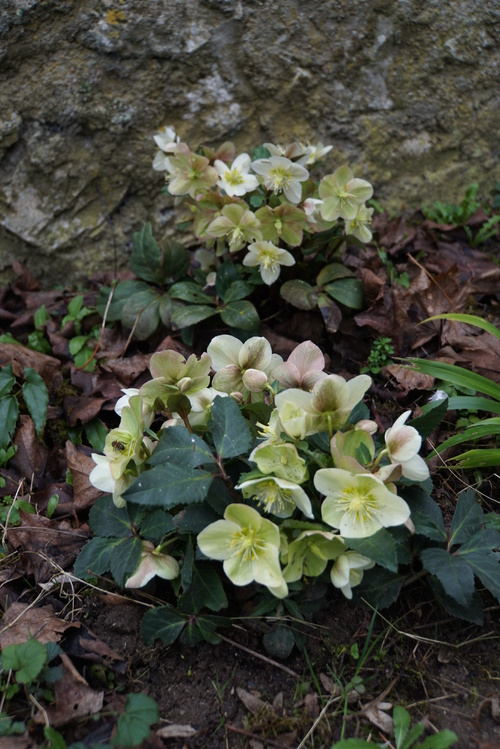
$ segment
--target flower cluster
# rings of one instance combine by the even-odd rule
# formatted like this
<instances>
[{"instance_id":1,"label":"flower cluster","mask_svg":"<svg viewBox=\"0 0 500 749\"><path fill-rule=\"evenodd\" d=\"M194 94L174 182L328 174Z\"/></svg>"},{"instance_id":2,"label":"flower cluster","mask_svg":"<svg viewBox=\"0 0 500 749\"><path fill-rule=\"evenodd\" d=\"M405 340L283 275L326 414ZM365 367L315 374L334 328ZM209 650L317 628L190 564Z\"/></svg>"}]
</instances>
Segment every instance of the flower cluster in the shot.
<instances>
[{"instance_id":1,"label":"flower cluster","mask_svg":"<svg viewBox=\"0 0 500 749\"><path fill-rule=\"evenodd\" d=\"M171 195L187 199L193 230L198 239L215 248L216 256L247 250L242 262L244 266L258 268L263 282L269 286L278 279L282 266L293 266L297 260L291 251L302 244L304 232L310 235L328 230L335 226L343 226L345 232L367 243L371 238L370 226L373 209L366 206L374 191L366 180L356 178L349 167L343 166L317 182L312 179L309 170L331 150L332 146L295 143L282 147L268 142L258 150L260 157L252 159L248 153L236 154L233 143L225 143L216 151L206 148L194 153L186 143L182 143L170 126L154 136L158 151L153 162L153 169L165 172L168 190Z\"/></svg>"},{"instance_id":2,"label":"flower cluster","mask_svg":"<svg viewBox=\"0 0 500 749\"><path fill-rule=\"evenodd\" d=\"M385 441L373 439L378 425L366 418L353 418L353 410L363 409L362 401L371 384L370 377L362 374L347 381L342 376L325 372L325 358L317 346L309 341L299 344L285 362L263 337L253 337L243 342L229 334L215 337L204 354L186 359L173 349L154 353L150 365L152 378L138 390L127 390L115 408L121 415L120 426L109 431L103 455L92 455L96 466L90 475L91 484L111 494L118 507L126 504L124 493L138 476L158 464L154 451L157 443L174 427L170 443L194 477L213 480L212 473L196 472L201 464L212 463L220 481L230 482L234 502L207 506L208 520L216 507L220 518L208 523L197 534L197 546L204 558L221 561L227 578L238 587L256 581L280 599L302 578L328 574L333 585L348 596L375 562L367 555L358 552L359 541L388 528L406 525L411 533L410 506L397 492L398 479L421 482L429 476L427 465L419 455L422 440L415 428L406 424L410 412L403 413L385 433ZM144 540L137 570L127 581L129 587L144 585L154 574L172 580L181 572L175 551L178 541L172 530L183 513L183 502L169 499L169 530L158 546ZM226 420L221 428L214 416L223 398L237 412L234 426ZM187 504L203 501L203 494L185 495ZM202 446L201 458L190 462L197 444ZM231 459L230 474L224 468L225 454ZM162 448L166 465L160 469L168 469L169 451ZM242 430L249 438L240 443ZM193 479L193 492L199 491ZM161 479L150 484L161 486ZM185 444L185 453L177 452Z\"/></svg>"}]
</instances>

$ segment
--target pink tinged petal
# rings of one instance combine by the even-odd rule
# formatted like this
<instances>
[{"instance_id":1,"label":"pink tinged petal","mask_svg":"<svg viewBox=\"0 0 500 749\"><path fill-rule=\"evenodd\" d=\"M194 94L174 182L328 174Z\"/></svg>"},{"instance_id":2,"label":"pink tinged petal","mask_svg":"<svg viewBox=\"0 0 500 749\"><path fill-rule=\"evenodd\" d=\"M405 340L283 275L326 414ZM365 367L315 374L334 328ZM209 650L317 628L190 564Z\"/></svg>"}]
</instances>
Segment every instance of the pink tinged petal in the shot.
<instances>
[{"instance_id":1,"label":"pink tinged petal","mask_svg":"<svg viewBox=\"0 0 500 749\"><path fill-rule=\"evenodd\" d=\"M289 358L287 362L280 365L275 368L272 373L273 378L279 381L280 385L285 388L298 388L301 384L301 375L297 367L291 363Z\"/></svg>"},{"instance_id":2,"label":"pink tinged petal","mask_svg":"<svg viewBox=\"0 0 500 749\"><path fill-rule=\"evenodd\" d=\"M312 371L320 371L324 369L325 363L324 355L316 344L310 341L304 341L293 350L288 359L288 363L295 365L302 376Z\"/></svg>"},{"instance_id":3,"label":"pink tinged petal","mask_svg":"<svg viewBox=\"0 0 500 749\"><path fill-rule=\"evenodd\" d=\"M262 371L255 369L248 369L243 374L242 378L244 386L251 392L262 392L266 387L268 383L267 375Z\"/></svg>"},{"instance_id":4,"label":"pink tinged petal","mask_svg":"<svg viewBox=\"0 0 500 749\"><path fill-rule=\"evenodd\" d=\"M207 557L221 561L227 559L233 555L234 551L232 544L233 536L241 531L241 527L238 523L227 519L217 521L205 527L198 535L197 540L199 548Z\"/></svg>"},{"instance_id":5,"label":"pink tinged petal","mask_svg":"<svg viewBox=\"0 0 500 749\"><path fill-rule=\"evenodd\" d=\"M207 352L211 358L213 369L217 372L228 365L235 365L239 366L239 354L243 343L233 336L227 335L221 335L214 337L207 348Z\"/></svg>"},{"instance_id":6,"label":"pink tinged petal","mask_svg":"<svg viewBox=\"0 0 500 749\"><path fill-rule=\"evenodd\" d=\"M234 391L241 391L243 389L243 381L241 375L241 368L237 365L228 365L215 374L212 383L214 388L228 394L232 393Z\"/></svg>"}]
</instances>

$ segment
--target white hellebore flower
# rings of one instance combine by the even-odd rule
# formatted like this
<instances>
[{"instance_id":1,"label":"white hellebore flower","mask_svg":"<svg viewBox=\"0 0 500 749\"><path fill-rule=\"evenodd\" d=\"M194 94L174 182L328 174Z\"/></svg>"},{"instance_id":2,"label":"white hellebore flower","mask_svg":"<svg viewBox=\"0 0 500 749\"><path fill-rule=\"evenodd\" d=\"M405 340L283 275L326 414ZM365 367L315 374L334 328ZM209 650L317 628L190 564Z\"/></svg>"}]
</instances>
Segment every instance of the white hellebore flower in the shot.
<instances>
[{"instance_id":1,"label":"white hellebore flower","mask_svg":"<svg viewBox=\"0 0 500 749\"><path fill-rule=\"evenodd\" d=\"M180 137L176 135L175 131L171 126L167 126L153 136L156 144L160 150L156 155L153 164L153 169L160 171L173 171L167 153L174 153L176 145L180 142Z\"/></svg>"},{"instance_id":2,"label":"white hellebore flower","mask_svg":"<svg viewBox=\"0 0 500 749\"><path fill-rule=\"evenodd\" d=\"M212 384L215 389L227 393L240 392L246 395L249 392L261 392L266 389L276 367L283 362L282 357L272 352L271 346L265 338L256 336L249 339L243 343L234 336L224 334L213 338L206 350L211 359L213 368L216 372Z\"/></svg>"},{"instance_id":3,"label":"white hellebore flower","mask_svg":"<svg viewBox=\"0 0 500 749\"><path fill-rule=\"evenodd\" d=\"M303 166L293 162L289 159L283 156L272 156L269 158L259 159L251 163L253 170L264 178L264 184L266 188L275 192L276 194L284 192L285 196L290 202L295 204L299 203L301 199L302 191L300 183L308 179L309 173L307 169Z\"/></svg>"},{"instance_id":4,"label":"white hellebore flower","mask_svg":"<svg viewBox=\"0 0 500 749\"><path fill-rule=\"evenodd\" d=\"M133 575L126 580L125 588L137 588L145 586L154 576L169 580L175 579L179 574L180 570L177 561L172 557L160 551L161 547L155 548L154 544L149 541L143 541L139 563L137 568Z\"/></svg>"},{"instance_id":5,"label":"white hellebore flower","mask_svg":"<svg viewBox=\"0 0 500 749\"><path fill-rule=\"evenodd\" d=\"M294 266L295 260L291 253L283 249L279 248L271 242L262 240L253 243L247 246L249 251L242 261L245 266L252 267L259 266L260 272L262 279L266 285L271 285L277 280L280 274L282 265L287 266Z\"/></svg>"},{"instance_id":6,"label":"white hellebore flower","mask_svg":"<svg viewBox=\"0 0 500 749\"><path fill-rule=\"evenodd\" d=\"M429 477L429 469L422 457L418 455L421 445L422 439L417 430L413 427L404 425L412 411L406 411L394 422L393 426L388 429L385 434L386 449L392 463L400 465L404 477L414 481L423 481Z\"/></svg>"},{"instance_id":7,"label":"white hellebore flower","mask_svg":"<svg viewBox=\"0 0 500 749\"><path fill-rule=\"evenodd\" d=\"M314 517L310 500L304 490L294 482L273 476L265 476L260 478L241 482L236 488L241 490L245 498L253 498L268 513L280 518L290 517L298 507L305 516L309 518Z\"/></svg>"},{"instance_id":8,"label":"white hellebore flower","mask_svg":"<svg viewBox=\"0 0 500 749\"><path fill-rule=\"evenodd\" d=\"M389 490L381 480L370 474L355 474L343 469L327 468L318 470L314 478L315 489L326 496L321 508L323 521L329 525L340 530L341 535L347 538L363 538L371 536L384 527L403 525L410 517L410 509L403 499Z\"/></svg>"},{"instance_id":9,"label":"white hellebore flower","mask_svg":"<svg viewBox=\"0 0 500 749\"><path fill-rule=\"evenodd\" d=\"M242 196L258 187L258 179L254 175L250 174L251 160L248 154L242 153L235 159L230 168L222 160L215 160L214 166L219 176L217 186L221 188L230 196Z\"/></svg>"},{"instance_id":10,"label":"white hellebore flower","mask_svg":"<svg viewBox=\"0 0 500 749\"><path fill-rule=\"evenodd\" d=\"M375 565L374 561L354 551L347 551L336 559L331 571L331 580L334 586L340 589L346 598L352 599L352 588L360 584L363 577L363 571L371 568Z\"/></svg>"}]
</instances>

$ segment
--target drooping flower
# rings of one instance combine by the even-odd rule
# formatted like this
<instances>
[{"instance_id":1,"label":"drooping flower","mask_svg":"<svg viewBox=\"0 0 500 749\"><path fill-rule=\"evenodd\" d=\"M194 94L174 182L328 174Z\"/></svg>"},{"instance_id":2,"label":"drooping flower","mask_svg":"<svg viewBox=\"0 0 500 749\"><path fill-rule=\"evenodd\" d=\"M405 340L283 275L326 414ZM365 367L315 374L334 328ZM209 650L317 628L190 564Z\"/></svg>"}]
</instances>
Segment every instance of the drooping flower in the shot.
<instances>
[{"instance_id":1,"label":"drooping flower","mask_svg":"<svg viewBox=\"0 0 500 749\"><path fill-rule=\"evenodd\" d=\"M263 337L253 337L243 343L232 335L221 335L213 338L206 350L212 361L212 366L216 373L211 384L218 390L228 393L237 392L244 394L251 392L261 392L267 388L275 368L282 363L282 357L273 353L269 342Z\"/></svg>"},{"instance_id":2,"label":"drooping flower","mask_svg":"<svg viewBox=\"0 0 500 749\"><path fill-rule=\"evenodd\" d=\"M385 439L387 453L390 459L391 463L402 466L401 467L403 477L416 481L423 481L429 477L429 469L426 463L418 453L420 449L422 440L421 436L415 428L405 424L412 411L406 411L394 422L393 426L386 430Z\"/></svg>"},{"instance_id":3,"label":"drooping flower","mask_svg":"<svg viewBox=\"0 0 500 749\"><path fill-rule=\"evenodd\" d=\"M304 341L293 350L287 360L287 361L277 367L274 372L274 376L283 388L298 388L310 391L317 382L327 376L324 371L325 363L324 355L316 344L311 341Z\"/></svg>"},{"instance_id":4,"label":"drooping flower","mask_svg":"<svg viewBox=\"0 0 500 749\"><path fill-rule=\"evenodd\" d=\"M160 150L156 154L153 163L153 169L160 171L170 171L171 167L169 160L168 154L173 153L177 144L180 142L180 137L176 135L175 130L169 126L165 126L165 128L157 133L153 136L156 144Z\"/></svg>"},{"instance_id":5,"label":"drooping flower","mask_svg":"<svg viewBox=\"0 0 500 749\"><path fill-rule=\"evenodd\" d=\"M155 576L170 580L175 579L179 574L180 570L177 561L171 556L161 552L161 547L155 548L154 544L149 541L143 541L141 553L138 566L132 576L128 578L125 584L125 588L139 588L144 586Z\"/></svg>"},{"instance_id":6,"label":"drooping flower","mask_svg":"<svg viewBox=\"0 0 500 749\"><path fill-rule=\"evenodd\" d=\"M276 244L281 240L291 247L299 246L302 242L303 234L303 229L307 223L307 218L303 210L293 205L283 203L274 209L268 206L263 207L258 209L255 214L261 224L262 238Z\"/></svg>"},{"instance_id":7,"label":"drooping flower","mask_svg":"<svg viewBox=\"0 0 500 749\"><path fill-rule=\"evenodd\" d=\"M216 396L227 397L227 394L210 387L211 388L204 388L194 393L187 395L191 405L191 410L188 416L188 420L191 426L205 426L210 416L212 404Z\"/></svg>"},{"instance_id":8,"label":"drooping flower","mask_svg":"<svg viewBox=\"0 0 500 749\"><path fill-rule=\"evenodd\" d=\"M116 480L124 473L130 461L138 465L148 458L152 450L152 445L149 439L144 437L143 431L145 426L142 416L142 399L138 396L132 396L129 401L129 405L122 409L120 425L109 431L106 437L104 451L105 456L111 460L109 465L112 477Z\"/></svg>"},{"instance_id":9,"label":"drooping flower","mask_svg":"<svg viewBox=\"0 0 500 749\"><path fill-rule=\"evenodd\" d=\"M92 485L99 490L112 495L115 506L120 507L125 506L126 502L122 495L131 484L136 477L133 473L124 472L117 478L113 477L112 468L113 458L103 455L92 453L91 457L96 465L89 474L89 480Z\"/></svg>"},{"instance_id":10,"label":"drooping flower","mask_svg":"<svg viewBox=\"0 0 500 749\"><path fill-rule=\"evenodd\" d=\"M292 142L294 143L283 146L270 143L263 143L264 147L270 152L271 156L282 156L294 161L297 163L304 165L307 161L311 153L311 149L300 142Z\"/></svg>"},{"instance_id":11,"label":"drooping flower","mask_svg":"<svg viewBox=\"0 0 500 749\"><path fill-rule=\"evenodd\" d=\"M346 598L352 599L352 588L360 584L363 578L364 570L371 569L376 563L372 560L354 551L349 550L337 557L330 573L332 582L335 587L340 589Z\"/></svg>"},{"instance_id":12,"label":"drooping flower","mask_svg":"<svg viewBox=\"0 0 500 749\"><path fill-rule=\"evenodd\" d=\"M239 250L247 244L262 239L262 234L260 222L254 213L245 207L235 203L224 206L220 214L210 223L206 229L206 233L210 236L215 237L225 237L229 244L229 248L230 252L235 252Z\"/></svg>"},{"instance_id":13,"label":"drooping flower","mask_svg":"<svg viewBox=\"0 0 500 749\"><path fill-rule=\"evenodd\" d=\"M355 474L339 468L328 468L318 470L314 478L314 485L318 491L326 496L321 508L323 520L329 525L340 530L341 535L347 538L364 538L372 535L382 528L401 525L407 521L410 515L410 509L403 499L389 490L381 480L369 474Z\"/></svg>"},{"instance_id":14,"label":"drooping flower","mask_svg":"<svg viewBox=\"0 0 500 749\"><path fill-rule=\"evenodd\" d=\"M345 231L347 235L352 235L364 243L370 242L372 238L372 231L368 228L371 223L374 208L368 208L363 204L358 207L356 215L352 219L345 222Z\"/></svg>"},{"instance_id":15,"label":"drooping flower","mask_svg":"<svg viewBox=\"0 0 500 749\"><path fill-rule=\"evenodd\" d=\"M305 161L302 159L306 157L304 157L298 160L298 163L304 164L309 166L314 164L321 160L323 157L333 149L333 145L325 146L319 141L316 145L308 143L306 148L309 153Z\"/></svg>"},{"instance_id":16,"label":"drooping flower","mask_svg":"<svg viewBox=\"0 0 500 749\"><path fill-rule=\"evenodd\" d=\"M273 443L275 444L258 445L249 456L249 460L254 461L263 474L271 474L287 481L299 484L303 483L307 478L308 474L306 462L298 453L297 448L293 445L289 443Z\"/></svg>"},{"instance_id":17,"label":"drooping flower","mask_svg":"<svg viewBox=\"0 0 500 749\"><path fill-rule=\"evenodd\" d=\"M259 267L262 279L266 285L271 285L277 280L280 274L282 265L287 266L292 266L296 263L293 255L287 251L276 246L272 243L267 241L257 241L247 247L249 251L242 261L244 266L253 267Z\"/></svg>"},{"instance_id":18,"label":"drooping flower","mask_svg":"<svg viewBox=\"0 0 500 749\"><path fill-rule=\"evenodd\" d=\"M283 570L283 576L288 583L298 580L304 575L314 577L322 574L329 560L337 558L345 549L345 545L341 537L330 532L317 530L305 530L294 540L288 544L286 555L286 566Z\"/></svg>"},{"instance_id":19,"label":"drooping flower","mask_svg":"<svg viewBox=\"0 0 500 749\"><path fill-rule=\"evenodd\" d=\"M310 499L302 488L296 483L272 475L242 482L235 487L241 490L245 498L253 498L268 513L280 518L287 518L291 516L297 507L307 518L313 518L313 514Z\"/></svg>"},{"instance_id":20,"label":"drooping flower","mask_svg":"<svg viewBox=\"0 0 500 749\"><path fill-rule=\"evenodd\" d=\"M179 392L189 395L207 387L210 382L209 374L211 366L211 359L207 353L203 353L199 360L193 353L187 360L178 352L171 349L154 353L150 361L150 369L153 379L145 383L140 389L141 397L148 403L154 405L156 399L161 399L166 404L169 396Z\"/></svg>"},{"instance_id":21,"label":"drooping flower","mask_svg":"<svg viewBox=\"0 0 500 749\"><path fill-rule=\"evenodd\" d=\"M319 183L319 197L324 201L320 211L323 219L329 222L340 217L347 221L354 219L360 205L371 198L373 193L373 188L367 181L353 177L353 172L348 166L342 166L333 174L325 176Z\"/></svg>"},{"instance_id":22,"label":"drooping flower","mask_svg":"<svg viewBox=\"0 0 500 749\"><path fill-rule=\"evenodd\" d=\"M230 196L242 196L254 190L258 187L258 180L254 175L250 174L251 160L248 154L242 153L235 159L230 168L222 160L215 160L214 166L219 176L216 184L225 191Z\"/></svg>"},{"instance_id":23,"label":"drooping flower","mask_svg":"<svg viewBox=\"0 0 500 749\"><path fill-rule=\"evenodd\" d=\"M296 204L300 202L302 192L300 183L304 181L308 178L309 174L308 170L304 167L283 156L272 156L269 158L259 159L253 162L251 166L256 173L262 176L265 187L277 194L284 192L285 197L292 203Z\"/></svg>"},{"instance_id":24,"label":"drooping flower","mask_svg":"<svg viewBox=\"0 0 500 749\"><path fill-rule=\"evenodd\" d=\"M224 518L208 525L200 532L197 539L200 550L209 558L223 561L224 572L235 586L244 586L254 581L266 586L275 595L281 598L286 596L288 591L279 563L280 533L276 525L263 517L254 509L242 504L231 504L225 509Z\"/></svg>"},{"instance_id":25,"label":"drooping flower","mask_svg":"<svg viewBox=\"0 0 500 749\"><path fill-rule=\"evenodd\" d=\"M307 221L311 224L316 224L317 220L315 214L320 208L323 204L322 200L311 198L307 198L303 203L303 208L307 218Z\"/></svg>"}]
</instances>

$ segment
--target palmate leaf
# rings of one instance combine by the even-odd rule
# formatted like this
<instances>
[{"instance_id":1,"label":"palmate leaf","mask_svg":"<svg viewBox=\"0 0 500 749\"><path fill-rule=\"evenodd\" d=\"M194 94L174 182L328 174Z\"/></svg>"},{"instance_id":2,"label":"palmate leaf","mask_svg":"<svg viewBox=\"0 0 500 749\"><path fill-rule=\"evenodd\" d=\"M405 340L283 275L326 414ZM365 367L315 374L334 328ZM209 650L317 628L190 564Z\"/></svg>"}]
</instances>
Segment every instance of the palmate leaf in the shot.
<instances>
[{"instance_id":1,"label":"palmate leaf","mask_svg":"<svg viewBox=\"0 0 500 749\"><path fill-rule=\"evenodd\" d=\"M160 320L159 309L161 296L153 289L146 285L147 289L133 294L126 302L123 306L121 317L123 325L134 329L134 336L139 340L144 340L150 336L157 328Z\"/></svg>"},{"instance_id":2,"label":"palmate leaf","mask_svg":"<svg viewBox=\"0 0 500 749\"><path fill-rule=\"evenodd\" d=\"M343 538L348 547L371 559L381 566L393 572L397 572L398 566L397 560L396 543L390 532L383 528L371 536L364 538Z\"/></svg>"},{"instance_id":3,"label":"palmate leaf","mask_svg":"<svg viewBox=\"0 0 500 749\"><path fill-rule=\"evenodd\" d=\"M465 542L456 553L456 557L466 562L485 587L500 601L500 553L493 549L500 549L500 533L491 529L484 529L478 531Z\"/></svg>"},{"instance_id":4,"label":"palmate leaf","mask_svg":"<svg viewBox=\"0 0 500 749\"><path fill-rule=\"evenodd\" d=\"M427 571L436 576L441 583L447 595L454 599L459 605L463 607L467 606L470 602L474 593L474 575L472 570L467 561L457 555L453 555L444 549L433 547L422 550L420 554L423 566Z\"/></svg>"},{"instance_id":5,"label":"palmate leaf","mask_svg":"<svg viewBox=\"0 0 500 749\"><path fill-rule=\"evenodd\" d=\"M110 565L110 570L118 586L124 587L126 581L136 570L139 564L140 556L142 548L142 543L140 539L136 537L121 539L121 543L115 547L111 556Z\"/></svg>"},{"instance_id":6,"label":"palmate leaf","mask_svg":"<svg viewBox=\"0 0 500 749\"><path fill-rule=\"evenodd\" d=\"M172 299L177 299L196 304L206 304L213 305L214 299L202 291L201 287L197 284L191 281L176 282L170 289L170 295Z\"/></svg>"},{"instance_id":7,"label":"palmate leaf","mask_svg":"<svg viewBox=\"0 0 500 749\"><path fill-rule=\"evenodd\" d=\"M132 537L120 538L101 538L97 537L90 540L83 548L74 565L74 574L83 579L88 579L96 574L100 575L110 571L118 584L122 586L127 578L134 572L137 567L142 546L140 539Z\"/></svg>"},{"instance_id":8,"label":"palmate leaf","mask_svg":"<svg viewBox=\"0 0 500 749\"><path fill-rule=\"evenodd\" d=\"M475 493L471 488L459 494L450 532L450 546L464 543L480 529L484 520L484 514L482 509L476 499Z\"/></svg>"},{"instance_id":9,"label":"palmate leaf","mask_svg":"<svg viewBox=\"0 0 500 749\"><path fill-rule=\"evenodd\" d=\"M460 387L465 387L489 396L500 402L500 385L487 378L461 367L441 362L424 360L413 358L403 359L404 362L411 364L413 368L423 373Z\"/></svg>"},{"instance_id":10,"label":"palmate leaf","mask_svg":"<svg viewBox=\"0 0 500 749\"><path fill-rule=\"evenodd\" d=\"M141 623L141 631L146 644L151 645L156 638L161 640L164 644L169 645L175 641L185 627L186 618L167 606L160 606L147 611Z\"/></svg>"},{"instance_id":11,"label":"palmate leaf","mask_svg":"<svg viewBox=\"0 0 500 749\"><path fill-rule=\"evenodd\" d=\"M372 570L365 571L362 581L360 585L354 589L355 595L363 598L368 601L371 605L380 609L386 608L397 600L406 577L405 575L394 573L380 567L376 567Z\"/></svg>"},{"instance_id":12,"label":"palmate leaf","mask_svg":"<svg viewBox=\"0 0 500 749\"><path fill-rule=\"evenodd\" d=\"M128 501L149 507L156 507L169 508L178 505L201 502L206 496L214 475L208 472L171 463L164 465L159 465L139 476L123 495Z\"/></svg>"},{"instance_id":13,"label":"palmate leaf","mask_svg":"<svg viewBox=\"0 0 500 749\"><path fill-rule=\"evenodd\" d=\"M227 607L228 601L218 574L209 562L197 562L193 568L193 575L191 583L187 590L178 600L178 610L187 614L195 614L204 608L208 608L215 612Z\"/></svg>"},{"instance_id":14,"label":"palmate leaf","mask_svg":"<svg viewBox=\"0 0 500 749\"><path fill-rule=\"evenodd\" d=\"M136 747L141 744L151 733L150 726L158 721L159 717L158 705L154 699L142 693L134 693L127 695L125 703L125 712L119 717L115 734L111 739L112 746L123 747Z\"/></svg>"},{"instance_id":15,"label":"palmate leaf","mask_svg":"<svg viewBox=\"0 0 500 749\"><path fill-rule=\"evenodd\" d=\"M95 536L120 538L132 535L131 521L129 515L127 507L117 508L109 494L96 500L89 513L89 524Z\"/></svg>"},{"instance_id":16,"label":"palmate leaf","mask_svg":"<svg viewBox=\"0 0 500 749\"><path fill-rule=\"evenodd\" d=\"M162 279L162 265L163 255L157 243L152 234L151 223L145 223L141 230L133 235L133 249L130 260L130 266L135 275L147 281L159 283Z\"/></svg>"},{"instance_id":17,"label":"palmate leaf","mask_svg":"<svg viewBox=\"0 0 500 749\"><path fill-rule=\"evenodd\" d=\"M215 448L220 458L230 458L241 455L249 450L251 445L251 436L249 428L236 403L233 399L216 396L212 405L210 418L208 422L208 429L212 432Z\"/></svg>"},{"instance_id":18,"label":"palmate leaf","mask_svg":"<svg viewBox=\"0 0 500 749\"><path fill-rule=\"evenodd\" d=\"M482 600L479 592L475 590L470 601L465 606L460 604L453 598L448 595L440 582L435 576L429 575L427 580L437 600L451 616L476 624L481 625L484 623L483 608Z\"/></svg>"}]
</instances>

